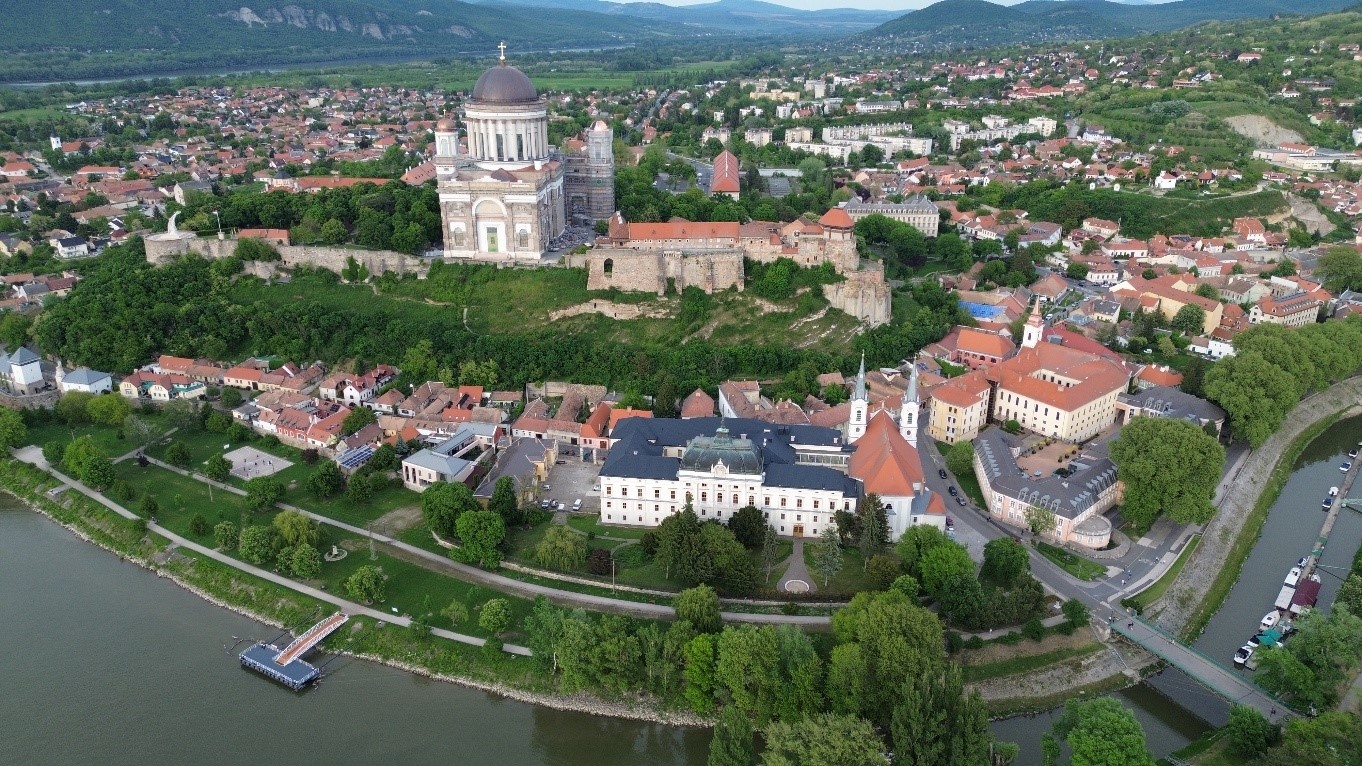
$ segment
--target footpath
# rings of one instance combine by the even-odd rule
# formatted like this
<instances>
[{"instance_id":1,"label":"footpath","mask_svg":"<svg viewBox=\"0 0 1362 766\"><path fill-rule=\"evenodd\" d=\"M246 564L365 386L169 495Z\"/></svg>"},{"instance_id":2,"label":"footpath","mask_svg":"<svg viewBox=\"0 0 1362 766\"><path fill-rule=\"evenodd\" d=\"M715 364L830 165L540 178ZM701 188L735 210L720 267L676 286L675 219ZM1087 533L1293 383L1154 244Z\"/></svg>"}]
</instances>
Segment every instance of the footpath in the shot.
<instances>
[{"instance_id":1,"label":"footpath","mask_svg":"<svg viewBox=\"0 0 1362 766\"><path fill-rule=\"evenodd\" d=\"M1262 446L1245 457L1237 470L1228 476L1222 484L1217 514L1205 525L1198 550L1194 552L1173 584L1163 596L1146 610L1160 629L1175 635L1180 634L1200 606L1208 583L1215 580L1263 491L1265 485L1284 453L1298 437L1321 420L1343 412L1342 418L1362 411L1362 377L1354 377L1305 398L1287 415L1282 428L1271 436Z\"/></svg>"},{"instance_id":2,"label":"footpath","mask_svg":"<svg viewBox=\"0 0 1362 766\"><path fill-rule=\"evenodd\" d=\"M377 621L407 627L412 623L410 618L383 612L254 566L183 537L155 523L148 523L148 529L167 539L176 547L192 551L252 575L339 607L350 615L365 615ZM68 486L95 500L115 513L130 519L138 519L138 515L81 482L57 470L48 464L37 447L27 447L14 451L15 456L48 472ZM432 634L451 640L476 646L484 646L485 639L442 629L434 628ZM532 654L527 647L507 644L502 647L508 653L526 656Z\"/></svg>"}]
</instances>

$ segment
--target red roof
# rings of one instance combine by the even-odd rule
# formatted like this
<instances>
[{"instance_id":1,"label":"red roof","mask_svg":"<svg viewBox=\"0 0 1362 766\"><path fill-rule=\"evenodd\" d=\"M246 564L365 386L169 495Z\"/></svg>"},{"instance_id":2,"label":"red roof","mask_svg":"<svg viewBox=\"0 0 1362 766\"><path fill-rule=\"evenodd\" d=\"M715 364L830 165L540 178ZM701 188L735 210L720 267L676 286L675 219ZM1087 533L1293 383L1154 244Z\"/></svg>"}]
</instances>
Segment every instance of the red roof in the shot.
<instances>
[{"instance_id":1,"label":"red roof","mask_svg":"<svg viewBox=\"0 0 1362 766\"><path fill-rule=\"evenodd\" d=\"M865 433L855 444L856 449L849 461L848 474L863 481L866 491L885 496L913 496L917 494L916 488L923 484L924 476L920 457L917 450L902 437L896 424L886 412L881 411L871 418Z\"/></svg>"},{"instance_id":2,"label":"red roof","mask_svg":"<svg viewBox=\"0 0 1362 766\"><path fill-rule=\"evenodd\" d=\"M833 228L848 229L852 228L854 224L850 216L843 208L837 207L832 207L819 220L820 224L826 227Z\"/></svg>"},{"instance_id":3,"label":"red roof","mask_svg":"<svg viewBox=\"0 0 1362 766\"><path fill-rule=\"evenodd\" d=\"M716 157L714 163L714 170L710 189L711 193L739 193L741 176L738 159L730 152L725 150Z\"/></svg>"}]
</instances>

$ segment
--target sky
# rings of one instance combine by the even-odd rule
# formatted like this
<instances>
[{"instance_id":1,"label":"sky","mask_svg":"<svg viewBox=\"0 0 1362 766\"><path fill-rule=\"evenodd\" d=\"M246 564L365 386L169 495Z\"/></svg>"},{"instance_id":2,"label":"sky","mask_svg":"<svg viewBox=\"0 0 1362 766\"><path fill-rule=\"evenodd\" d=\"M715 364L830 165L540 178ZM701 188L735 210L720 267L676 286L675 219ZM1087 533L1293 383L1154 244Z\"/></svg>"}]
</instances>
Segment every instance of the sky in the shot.
<instances>
[{"instance_id":1,"label":"sky","mask_svg":"<svg viewBox=\"0 0 1362 766\"><path fill-rule=\"evenodd\" d=\"M868 10L896 10L905 12L923 8L937 0L766 0L789 7L803 9L852 8ZM659 2L667 5L682 6L710 2L714 0L639 0L637 1ZM1170 0L1114 0L1118 2L1125 2L1133 4L1151 4ZM1001 5L1013 5L1024 0L988 0ZM619 2L629 2L635 0L611 0Z\"/></svg>"}]
</instances>

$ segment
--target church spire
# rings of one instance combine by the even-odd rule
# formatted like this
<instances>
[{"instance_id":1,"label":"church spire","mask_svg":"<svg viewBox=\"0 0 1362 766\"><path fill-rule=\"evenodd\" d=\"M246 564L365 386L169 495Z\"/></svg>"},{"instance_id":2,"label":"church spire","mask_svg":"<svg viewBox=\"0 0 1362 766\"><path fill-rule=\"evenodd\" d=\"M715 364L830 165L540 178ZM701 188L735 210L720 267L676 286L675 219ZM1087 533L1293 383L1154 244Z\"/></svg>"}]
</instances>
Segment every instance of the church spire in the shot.
<instances>
[{"instance_id":1,"label":"church spire","mask_svg":"<svg viewBox=\"0 0 1362 766\"><path fill-rule=\"evenodd\" d=\"M915 360L910 360L911 367L908 387L904 395L899 415L899 426L901 436L912 446L917 447L918 417L920 410L920 403L918 391L918 368Z\"/></svg>"},{"instance_id":2,"label":"church spire","mask_svg":"<svg viewBox=\"0 0 1362 766\"><path fill-rule=\"evenodd\" d=\"M865 356L863 351L861 358L860 367L858 372L852 397L853 400L857 400L868 401L868 396L866 390L866 379Z\"/></svg>"},{"instance_id":3,"label":"church spire","mask_svg":"<svg viewBox=\"0 0 1362 766\"><path fill-rule=\"evenodd\" d=\"M1043 318L1039 312L1038 298L1030 307L1024 328L1021 343L1023 348L1035 348L1041 340L1044 330L1044 323Z\"/></svg>"}]
</instances>

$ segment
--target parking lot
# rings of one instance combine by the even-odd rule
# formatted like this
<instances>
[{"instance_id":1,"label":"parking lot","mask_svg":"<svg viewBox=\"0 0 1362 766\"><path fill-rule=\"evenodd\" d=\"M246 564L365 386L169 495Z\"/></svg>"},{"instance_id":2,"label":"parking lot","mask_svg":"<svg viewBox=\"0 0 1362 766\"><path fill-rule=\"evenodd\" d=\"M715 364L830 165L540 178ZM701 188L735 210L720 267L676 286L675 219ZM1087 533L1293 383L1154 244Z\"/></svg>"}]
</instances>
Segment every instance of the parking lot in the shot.
<instances>
[{"instance_id":1,"label":"parking lot","mask_svg":"<svg viewBox=\"0 0 1362 766\"><path fill-rule=\"evenodd\" d=\"M595 489L601 465L582 462L579 456L560 453L559 464L555 464L550 472L546 490L541 490L541 497L551 499L564 504L570 509L575 500L582 499L581 513L597 514L600 509L599 491Z\"/></svg>"}]
</instances>

